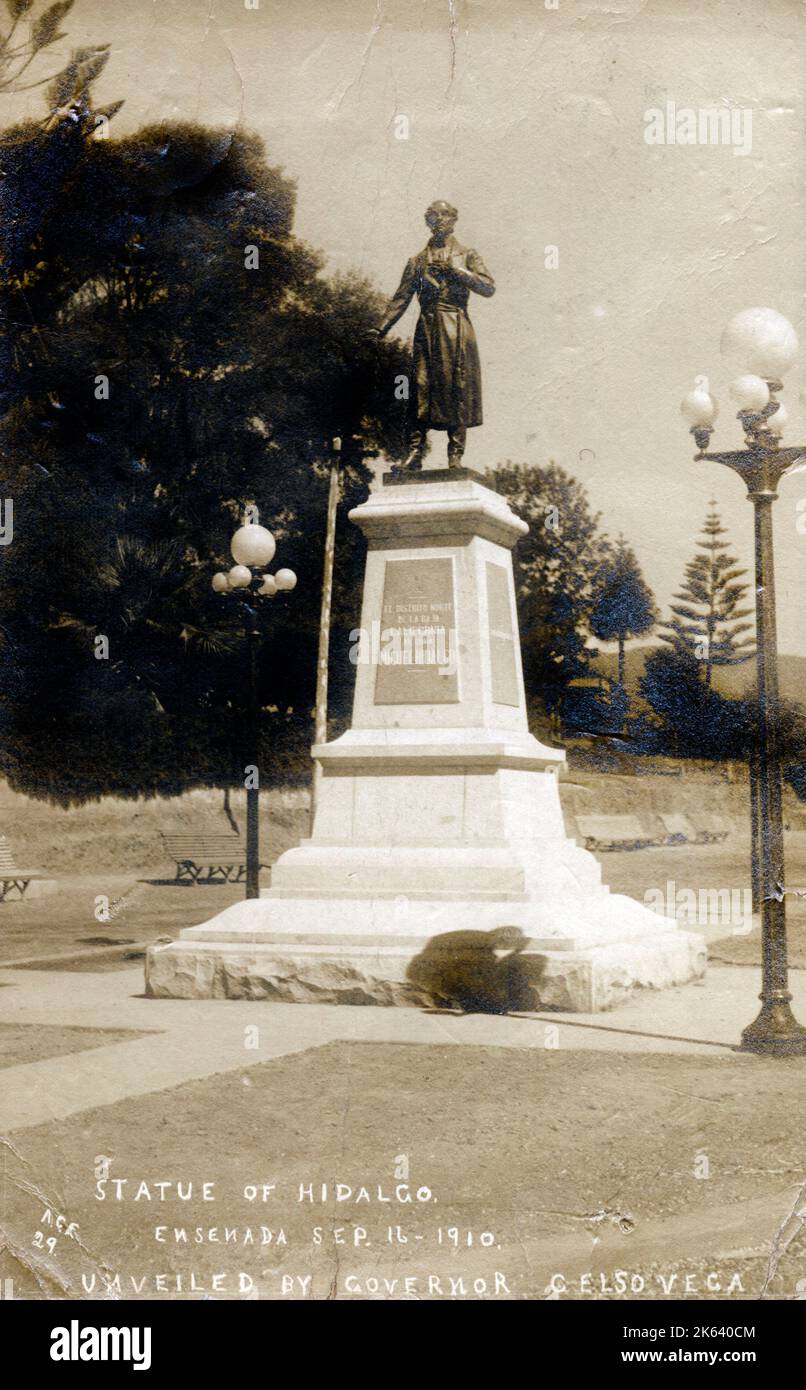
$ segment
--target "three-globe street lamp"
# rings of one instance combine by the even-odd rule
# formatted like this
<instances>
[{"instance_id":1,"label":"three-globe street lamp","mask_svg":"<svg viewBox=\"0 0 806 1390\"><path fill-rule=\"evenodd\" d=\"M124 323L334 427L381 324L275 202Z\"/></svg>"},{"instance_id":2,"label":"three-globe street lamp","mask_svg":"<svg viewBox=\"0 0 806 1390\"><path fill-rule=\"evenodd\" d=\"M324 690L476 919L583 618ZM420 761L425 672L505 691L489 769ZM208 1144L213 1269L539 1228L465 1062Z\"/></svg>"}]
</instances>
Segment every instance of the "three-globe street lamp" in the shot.
<instances>
[{"instance_id":1,"label":"three-globe street lamp","mask_svg":"<svg viewBox=\"0 0 806 1390\"><path fill-rule=\"evenodd\" d=\"M248 649L249 689L249 712L247 724L247 764L255 769L247 778L246 898L259 898L259 811L260 733L257 681L258 653L261 634L259 622L259 600L272 598L279 592L294 590L298 579L292 570L283 567L273 575L265 572L276 552L275 539L269 530L254 522L247 522L234 533L230 547L235 563L229 571L220 571L212 576L212 587L216 593L234 597L241 602Z\"/></svg>"},{"instance_id":2,"label":"three-globe street lamp","mask_svg":"<svg viewBox=\"0 0 806 1390\"><path fill-rule=\"evenodd\" d=\"M757 826L752 833L760 846L762 934L762 1007L756 1019L742 1033L740 1050L773 1055L806 1055L806 1030L792 1015L788 988L779 703L772 514L778 483L787 471L806 458L806 448L781 448L780 437L787 417L785 408L777 399L783 376L796 357L798 342L794 328L782 315L771 309L749 309L738 314L724 331L720 348L726 356L738 359L744 371L731 386L747 448L727 453L706 453L719 409L704 378L697 378L694 390L685 397L681 407L699 451L695 457L727 465L743 479L754 508L756 613L757 711L756 787L751 812Z\"/></svg>"}]
</instances>

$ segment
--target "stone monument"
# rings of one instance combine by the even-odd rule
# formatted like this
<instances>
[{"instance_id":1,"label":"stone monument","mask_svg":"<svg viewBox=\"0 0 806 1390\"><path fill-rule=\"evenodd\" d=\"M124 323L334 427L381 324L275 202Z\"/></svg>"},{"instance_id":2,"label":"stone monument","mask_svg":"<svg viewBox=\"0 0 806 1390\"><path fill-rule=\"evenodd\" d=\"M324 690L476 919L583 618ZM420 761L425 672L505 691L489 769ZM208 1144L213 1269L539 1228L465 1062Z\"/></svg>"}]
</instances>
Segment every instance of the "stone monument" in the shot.
<instances>
[{"instance_id":1,"label":"stone monument","mask_svg":"<svg viewBox=\"0 0 806 1390\"><path fill-rule=\"evenodd\" d=\"M602 884L599 863L565 834L557 783L565 752L539 743L528 731L510 550L528 528L478 474L457 466L385 476L350 516L369 541L360 629L352 635L356 680L351 728L343 736L311 750L322 772L311 837L281 856L260 899L243 901L147 953L147 992L160 997L264 998L277 1001L412 1004L420 998L406 973L428 943L432 952L441 934L516 928L529 940L518 956L539 1005L586 1012L612 1007L638 987L658 988L685 982L705 970L703 939Z\"/></svg>"}]
</instances>

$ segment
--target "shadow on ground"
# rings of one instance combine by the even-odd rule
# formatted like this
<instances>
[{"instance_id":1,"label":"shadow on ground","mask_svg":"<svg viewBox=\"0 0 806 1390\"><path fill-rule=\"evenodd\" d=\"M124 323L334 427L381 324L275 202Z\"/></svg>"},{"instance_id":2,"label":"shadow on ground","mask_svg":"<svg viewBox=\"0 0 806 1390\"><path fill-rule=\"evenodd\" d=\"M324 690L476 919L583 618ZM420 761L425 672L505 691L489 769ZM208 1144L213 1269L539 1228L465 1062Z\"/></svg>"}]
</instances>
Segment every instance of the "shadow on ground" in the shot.
<instances>
[{"instance_id":1,"label":"shadow on ground","mask_svg":"<svg viewBox=\"0 0 806 1390\"><path fill-rule=\"evenodd\" d=\"M514 1011L533 1011L539 1007L539 995L535 988L534 957L528 974L520 955L530 942L518 928L502 927L487 932L472 930L445 933L431 939L408 966L407 979L433 1006L458 1008L467 1013L505 1014Z\"/></svg>"}]
</instances>

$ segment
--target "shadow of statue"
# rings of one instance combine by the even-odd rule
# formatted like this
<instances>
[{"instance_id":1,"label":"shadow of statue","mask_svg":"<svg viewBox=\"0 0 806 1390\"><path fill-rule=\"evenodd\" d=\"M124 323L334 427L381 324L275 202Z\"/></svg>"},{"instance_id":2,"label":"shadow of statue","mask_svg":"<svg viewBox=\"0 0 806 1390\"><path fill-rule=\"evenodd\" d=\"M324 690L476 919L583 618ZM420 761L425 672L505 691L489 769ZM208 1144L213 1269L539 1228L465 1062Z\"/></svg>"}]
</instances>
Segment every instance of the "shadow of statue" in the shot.
<instances>
[{"instance_id":1,"label":"shadow of statue","mask_svg":"<svg viewBox=\"0 0 806 1390\"><path fill-rule=\"evenodd\" d=\"M539 996L534 987L541 972L539 958L530 957L529 970L520 958L530 941L518 927L501 927L487 932L471 930L444 933L432 938L409 964L407 978L421 996L437 1007L457 1008L467 1013L505 1014L516 1011L533 1011L539 1007Z\"/></svg>"}]
</instances>

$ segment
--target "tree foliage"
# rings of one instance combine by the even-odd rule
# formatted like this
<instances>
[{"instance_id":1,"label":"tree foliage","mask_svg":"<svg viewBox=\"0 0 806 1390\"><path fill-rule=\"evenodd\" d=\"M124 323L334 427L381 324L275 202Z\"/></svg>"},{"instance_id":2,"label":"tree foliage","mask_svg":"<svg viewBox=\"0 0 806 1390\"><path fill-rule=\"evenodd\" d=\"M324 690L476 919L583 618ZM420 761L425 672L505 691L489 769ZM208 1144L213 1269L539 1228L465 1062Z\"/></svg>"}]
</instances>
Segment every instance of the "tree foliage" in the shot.
<instances>
[{"instance_id":1,"label":"tree foliage","mask_svg":"<svg viewBox=\"0 0 806 1390\"><path fill-rule=\"evenodd\" d=\"M612 551L603 564L595 591L590 627L594 636L603 641L618 640L618 685L624 689L624 651L627 638L645 635L654 627L657 617L654 598L644 579L637 558L621 536Z\"/></svg>"},{"instance_id":2,"label":"tree foliage","mask_svg":"<svg viewBox=\"0 0 806 1390\"><path fill-rule=\"evenodd\" d=\"M636 719L631 726L632 743L642 750L687 757L746 760L758 745L758 708L755 694L731 699L703 683L700 662L692 655L681 655L666 648L660 648L647 658L640 688L642 696L651 711L651 719ZM803 778L804 754L806 747L806 711L795 701L780 700L769 716L774 727L779 753L787 776L794 786L806 788Z\"/></svg>"},{"instance_id":3,"label":"tree foliage","mask_svg":"<svg viewBox=\"0 0 806 1390\"><path fill-rule=\"evenodd\" d=\"M33 0L4 0L11 26L0 33L0 94L43 88L47 109L46 128L57 123L62 115L71 112L76 120L88 107L91 84L100 76L110 56L110 45L95 45L73 50L67 63L61 69L51 70L43 76L39 56L66 37L60 26L74 6L74 0L59 0L43 7ZM117 102L95 113L96 123L100 114L108 119L119 110L123 103Z\"/></svg>"},{"instance_id":4,"label":"tree foliage","mask_svg":"<svg viewBox=\"0 0 806 1390\"><path fill-rule=\"evenodd\" d=\"M749 745L752 717L751 705L741 699L729 700L704 684L700 663L693 654L660 648L647 657L639 691L654 716L654 721L648 726L633 731L639 741L648 745L647 750L682 756L719 759L744 757Z\"/></svg>"},{"instance_id":5,"label":"tree foliage","mask_svg":"<svg viewBox=\"0 0 806 1390\"><path fill-rule=\"evenodd\" d=\"M231 608L208 588L212 570L230 565L227 542L248 503L278 539L278 561L298 571L299 588L267 611L260 677L268 750L309 742L328 472L332 438L341 436L343 465L332 685L336 714L351 690L346 634L355 621L362 541L344 515L367 484L366 460L381 450L394 459L404 452L404 409L394 398L394 377L407 369L408 355L398 340L370 341L381 301L359 276L325 277L321 256L293 234L295 186L282 170L269 164L258 138L184 124L149 128L120 141L82 139L78 122L50 128L20 127L3 137L0 157L18 181L45 156L36 220L4 222L2 291L11 328L1 425L4 494L15 501L15 538L0 557L0 602L5 610L4 689L0 711L9 777L20 788L75 800L109 790L124 794L230 781L242 758L243 656ZM97 634L108 638L109 659L96 657Z\"/></svg>"},{"instance_id":6,"label":"tree foliage","mask_svg":"<svg viewBox=\"0 0 806 1390\"><path fill-rule=\"evenodd\" d=\"M594 652L589 645L590 619L604 564L610 555L610 544L599 529L599 514L593 514L583 485L551 460L546 466L512 464L508 461L491 473L491 484L507 497L514 509L530 526L529 534L520 541L514 553L514 562L527 699L537 699L549 713L558 709L570 681L586 675Z\"/></svg>"}]
</instances>

